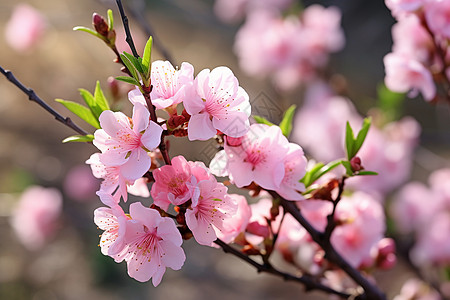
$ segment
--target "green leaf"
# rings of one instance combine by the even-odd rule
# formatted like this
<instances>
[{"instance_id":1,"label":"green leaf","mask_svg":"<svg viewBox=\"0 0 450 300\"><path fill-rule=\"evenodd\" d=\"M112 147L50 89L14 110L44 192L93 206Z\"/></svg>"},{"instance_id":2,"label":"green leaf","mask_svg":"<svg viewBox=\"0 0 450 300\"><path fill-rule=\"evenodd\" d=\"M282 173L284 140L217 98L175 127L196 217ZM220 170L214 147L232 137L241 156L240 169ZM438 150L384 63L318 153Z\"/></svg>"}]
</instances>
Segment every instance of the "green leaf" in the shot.
<instances>
[{"instance_id":1,"label":"green leaf","mask_svg":"<svg viewBox=\"0 0 450 300\"><path fill-rule=\"evenodd\" d=\"M98 80L96 83L96 87L94 93L94 97L96 105L98 105L102 111L102 112L106 110L110 110L110 108L107 100L105 97L100 85L100 83Z\"/></svg>"},{"instance_id":2,"label":"green leaf","mask_svg":"<svg viewBox=\"0 0 450 300\"><path fill-rule=\"evenodd\" d=\"M114 79L125 82L133 85L140 86L140 83L135 79L131 77L125 76L119 76Z\"/></svg>"},{"instance_id":3,"label":"green leaf","mask_svg":"<svg viewBox=\"0 0 450 300\"><path fill-rule=\"evenodd\" d=\"M138 58L137 58L130 54L126 52L123 52L123 53L130 61L139 73L143 74L144 73L143 70L142 65Z\"/></svg>"},{"instance_id":4,"label":"green leaf","mask_svg":"<svg viewBox=\"0 0 450 300\"><path fill-rule=\"evenodd\" d=\"M108 26L109 30L112 30L113 28L114 23L113 12L111 9L108 9L107 12L107 18Z\"/></svg>"},{"instance_id":5,"label":"green leaf","mask_svg":"<svg viewBox=\"0 0 450 300\"><path fill-rule=\"evenodd\" d=\"M342 162L341 160L337 160L329 163L326 166L322 163L317 163L312 169L308 171L305 175L300 181L300 182L305 183L304 184L306 188L308 187L321 177L335 168L341 164Z\"/></svg>"},{"instance_id":6,"label":"green leaf","mask_svg":"<svg viewBox=\"0 0 450 300\"><path fill-rule=\"evenodd\" d=\"M152 36L150 36L145 46L143 55L142 60L142 65L146 67L147 69L146 76L148 79L150 75L151 65L151 57L152 45L153 41Z\"/></svg>"},{"instance_id":7,"label":"green leaf","mask_svg":"<svg viewBox=\"0 0 450 300\"><path fill-rule=\"evenodd\" d=\"M319 162L309 170L307 171L302 179L300 179L300 183L301 181L307 188L309 186L315 181L311 179L315 176L314 175L325 165L323 163Z\"/></svg>"},{"instance_id":8,"label":"green leaf","mask_svg":"<svg viewBox=\"0 0 450 300\"><path fill-rule=\"evenodd\" d=\"M279 126L281 129L284 136L289 137L290 134L292 130L292 123L296 107L296 105L291 105L285 112L282 120Z\"/></svg>"},{"instance_id":9,"label":"green leaf","mask_svg":"<svg viewBox=\"0 0 450 300\"><path fill-rule=\"evenodd\" d=\"M346 127L346 131L345 140L347 156L348 160L350 160L356 154L354 150L355 148L355 140L353 131L348 121L347 120Z\"/></svg>"},{"instance_id":10,"label":"green leaf","mask_svg":"<svg viewBox=\"0 0 450 300\"><path fill-rule=\"evenodd\" d=\"M139 77L136 69L133 64L124 54L120 54L121 59L122 61L125 65L129 71L132 77L138 82L139 82Z\"/></svg>"},{"instance_id":11,"label":"green leaf","mask_svg":"<svg viewBox=\"0 0 450 300\"><path fill-rule=\"evenodd\" d=\"M92 142L94 139L94 135L89 134L87 135L76 135L65 138L62 142L62 143L75 142Z\"/></svg>"},{"instance_id":12,"label":"green leaf","mask_svg":"<svg viewBox=\"0 0 450 300\"><path fill-rule=\"evenodd\" d=\"M93 113L90 109L85 107L78 103L61 99L54 100L62 104L69 110L76 115L94 127L98 129L100 129L100 125L97 118L95 117Z\"/></svg>"},{"instance_id":13,"label":"green leaf","mask_svg":"<svg viewBox=\"0 0 450 300\"><path fill-rule=\"evenodd\" d=\"M397 120L402 113L402 106L404 101L406 97L406 93L400 93L394 92L390 90L383 84L379 84L377 88L378 102L378 106L388 117L388 121L392 121Z\"/></svg>"},{"instance_id":14,"label":"green leaf","mask_svg":"<svg viewBox=\"0 0 450 300\"><path fill-rule=\"evenodd\" d=\"M344 166L346 170L346 174L349 176L353 176L353 171L351 165L352 164L348 161L343 160L342 159L341 164Z\"/></svg>"},{"instance_id":15,"label":"green leaf","mask_svg":"<svg viewBox=\"0 0 450 300\"><path fill-rule=\"evenodd\" d=\"M356 155L360 149L366 137L371 125L371 118L369 117L370 118L365 118L363 122L362 128L359 132L356 138L354 145L354 155Z\"/></svg>"},{"instance_id":16,"label":"green leaf","mask_svg":"<svg viewBox=\"0 0 450 300\"><path fill-rule=\"evenodd\" d=\"M97 32L89 28L81 26L77 26L72 29L75 31L83 31L93 35L105 41L105 37L104 37Z\"/></svg>"},{"instance_id":17,"label":"green leaf","mask_svg":"<svg viewBox=\"0 0 450 300\"><path fill-rule=\"evenodd\" d=\"M257 123L261 124L265 124L270 126L275 125L263 117L255 115L254 115L252 116Z\"/></svg>"},{"instance_id":18,"label":"green leaf","mask_svg":"<svg viewBox=\"0 0 450 300\"><path fill-rule=\"evenodd\" d=\"M369 171L360 171L355 174L357 175L365 176L370 175L378 175L378 173L377 172Z\"/></svg>"},{"instance_id":19,"label":"green leaf","mask_svg":"<svg viewBox=\"0 0 450 300\"><path fill-rule=\"evenodd\" d=\"M80 88L79 90L80 94L89 108L96 120L98 120L100 115L103 111L103 109L97 104L95 99L93 95L88 91Z\"/></svg>"}]
</instances>

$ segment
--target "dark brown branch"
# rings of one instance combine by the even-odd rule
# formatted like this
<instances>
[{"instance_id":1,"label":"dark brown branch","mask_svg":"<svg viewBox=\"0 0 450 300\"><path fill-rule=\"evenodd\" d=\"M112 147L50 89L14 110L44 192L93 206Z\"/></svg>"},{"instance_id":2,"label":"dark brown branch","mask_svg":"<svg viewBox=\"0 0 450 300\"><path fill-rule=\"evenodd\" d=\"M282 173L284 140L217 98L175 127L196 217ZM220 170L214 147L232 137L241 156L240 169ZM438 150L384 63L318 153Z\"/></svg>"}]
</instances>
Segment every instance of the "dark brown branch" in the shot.
<instances>
[{"instance_id":1,"label":"dark brown branch","mask_svg":"<svg viewBox=\"0 0 450 300\"><path fill-rule=\"evenodd\" d=\"M333 203L333 207L332 211L327 217L327 223L324 234L324 239L328 241L331 237L332 232L333 232L337 225L335 219L334 220L336 209L336 208L342 197L343 191L344 191L345 181L348 178L344 175L339 182L338 189L338 194L334 200Z\"/></svg>"},{"instance_id":2,"label":"dark brown branch","mask_svg":"<svg viewBox=\"0 0 450 300\"><path fill-rule=\"evenodd\" d=\"M146 3L142 0L133 0L131 5L126 5L129 9L131 15L136 21L140 25L147 36L152 36L153 40L153 44L156 49L161 53L163 57L173 65L176 64L170 52L164 45L157 36L153 28L146 18L144 14Z\"/></svg>"},{"instance_id":3,"label":"dark brown branch","mask_svg":"<svg viewBox=\"0 0 450 300\"><path fill-rule=\"evenodd\" d=\"M134 44L130 30L128 22L128 18L125 14L121 0L116 0L117 6L118 6L121 17L126 35L126 41L130 47L134 56L137 58L139 57Z\"/></svg>"},{"instance_id":4,"label":"dark brown branch","mask_svg":"<svg viewBox=\"0 0 450 300\"><path fill-rule=\"evenodd\" d=\"M214 243L221 247L225 253L229 253L237 257L246 262L252 266L255 267L258 273L266 273L274 275L282 278L287 281L293 281L301 283L305 286L305 291L319 290L345 298L349 298L351 295L341 292L335 290L318 282L311 277L306 275L299 277L286 273L280 271L276 269L270 264L261 264L255 261L248 256L227 244L218 238Z\"/></svg>"},{"instance_id":5,"label":"dark brown branch","mask_svg":"<svg viewBox=\"0 0 450 300\"><path fill-rule=\"evenodd\" d=\"M0 72L12 83L28 96L29 100L35 102L55 117L56 120L60 122L69 127L78 133L82 135L87 135L88 133L84 130L78 126L68 117L64 117L57 112L52 108L44 101L30 88L25 87L13 74L11 71L3 69L0 65Z\"/></svg>"},{"instance_id":6,"label":"dark brown branch","mask_svg":"<svg viewBox=\"0 0 450 300\"><path fill-rule=\"evenodd\" d=\"M369 281L357 270L350 265L335 249L331 243L329 238L325 238L325 234L315 229L304 217L294 202L286 200L273 191L269 191L272 196L280 199L280 203L286 211L290 213L308 232L316 243L324 250L326 259L340 267L345 272L358 284L365 290L364 294L358 296L357 299L374 300L385 300L386 296L374 285Z\"/></svg>"}]
</instances>

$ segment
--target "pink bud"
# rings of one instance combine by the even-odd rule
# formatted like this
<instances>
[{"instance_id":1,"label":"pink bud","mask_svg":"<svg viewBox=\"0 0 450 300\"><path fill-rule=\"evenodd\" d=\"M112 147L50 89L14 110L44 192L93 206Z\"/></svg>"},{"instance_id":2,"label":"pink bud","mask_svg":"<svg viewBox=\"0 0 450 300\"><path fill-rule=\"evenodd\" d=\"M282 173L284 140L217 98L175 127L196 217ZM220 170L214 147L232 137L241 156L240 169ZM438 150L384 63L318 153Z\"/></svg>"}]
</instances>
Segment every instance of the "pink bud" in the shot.
<instances>
[{"instance_id":1,"label":"pink bud","mask_svg":"<svg viewBox=\"0 0 450 300\"><path fill-rule=\"evenodd\" d=\"M241 145L242 143L242 137L235 138L228 136L226 137L226 141L228 145L228 146L235 147L237 147Z\"/></svg>"},{"instance_id":2,"label":"pink bud","mask_svg":"<svg viewBox=\"0 0 450 300\"><path fill-rule=\"evenodd\" d=\"M269 228L266 226L264 226L257 222L252 222L248 224L246 230L247 232L258 236L265 237L269 237L270 233Z\"/></svg>"},{"instance_id":3,"label":"pink bud","mask_svg":"<svg viewBox=\"0 0 450 300\"><path fill-rule=\"evenodd\" d=\"M396 250L396 248L394 240L391 238L385 238L381 240L380 240L378 244L378 249L380 257L381 256L387 256L391 254L394 254Z\"/></svg>"},{"instance_id":4,"label":"pink bud","mask_svg":"<svg viewBox=\"0 0 450 300\"><path fill-rule=\"evenodd\" d=\"M362 165L361 164L361 160L358 156L354 156L356 157L353 157L350 161L351 166L353 171L359 171L363 169Z\"/></svg>"},{"instance_id":5,"label":"pink bud","mask_svg":"<svg viewBox=\"0 0 450 300\"><path fill-rule=\"evenodd\" d=\"M378 267L381 269L386 270L390 269L395 266L396 262L396 255L392 253L389 253L384 259L378 263Z\"/></svg>"},{"instance_id":6,"label":"pink bud","mask_svg":"<svg viewBox=\"0 0 450 300\"><path fill-rule=\"evenodd\" d=\"M96 31L101 35L105 37L108 37L109 27L104 18L100 15L96 13L93 14L92 22Z\"/></svg>"}]
</instances>

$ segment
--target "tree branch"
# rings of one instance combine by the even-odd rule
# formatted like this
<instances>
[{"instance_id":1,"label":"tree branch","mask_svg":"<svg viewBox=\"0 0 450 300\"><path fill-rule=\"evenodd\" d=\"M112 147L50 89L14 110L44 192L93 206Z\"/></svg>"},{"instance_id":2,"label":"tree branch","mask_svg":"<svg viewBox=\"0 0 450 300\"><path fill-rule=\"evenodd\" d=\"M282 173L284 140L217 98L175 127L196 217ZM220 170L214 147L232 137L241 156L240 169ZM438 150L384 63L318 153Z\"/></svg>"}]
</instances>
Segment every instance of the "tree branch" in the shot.
<instances>
[{"instance_id":1,"label":"tree branch","mask_svg":"<svg viewBox=\"0 0 450 300\"><path fill-rule=\"evenodd\" d=\"M370 282L357 270L350 265L335 249L331 243L329 238L325 238L325 234L315 229L304 217L294 202L285 199L273 191L268 191L272 196L280 199L280 203L284 209L292 215L308 232L316 243L324 250L326 259L340 267L345 272L358 284L365 290L364 294L358 296L357 299L374 300L385 300L386 296L374 285Z\"/></svg>"},{"instance_id":2,"label":"tree branch","mask_svg":"<svg viewBox=\"0 0 450 300\"><path fill-rule=\"evenodd\" d=\"M44 101L30 88L25 87L13 74L11 71L3 69L0 65L0 72L12 83L28 96L29 100L35 102L55 117L56 120L60 122L69 127L78 133L82 135L87 135L88 133L84 130L78 126L68 117L64 117L57 112L52 108Z\"/></svg>"},{"instance_id":3,"label":"tree branch","mask_svg":"<svg viewBox=\"0 0 450 300\"><path fill-rule=\"evenodd\" d=\"M128 22L128 18L125 14L121 0L116 0L117 6L118 6L121 17L126 35L126 41L130 47L134 56L137 58L139 57L134 44L130 30Z\"/></svg>"},{"instance_id":4,"label":"tree branch","mask_svg":"<svg viewBox=\"0 0 450 300\"><path fill-rule=\"evenodd\" d=\"M258 273L266 273L274 275L282 278L286 281L293 281L301 283L305 286L305 291L320 290L332 294L336 295L342 298L349 298L351 295L341 292L335 290L318 282L311 277L306 275L299 277L294 276L294 275L282 272L276 269L270 264L261 264L255 261L248 256L227 244L218 238L214 243L221 247L225 253L229 253L237 257L246 262L252 266L255 267Z\"/></svg>"}]
</instances>

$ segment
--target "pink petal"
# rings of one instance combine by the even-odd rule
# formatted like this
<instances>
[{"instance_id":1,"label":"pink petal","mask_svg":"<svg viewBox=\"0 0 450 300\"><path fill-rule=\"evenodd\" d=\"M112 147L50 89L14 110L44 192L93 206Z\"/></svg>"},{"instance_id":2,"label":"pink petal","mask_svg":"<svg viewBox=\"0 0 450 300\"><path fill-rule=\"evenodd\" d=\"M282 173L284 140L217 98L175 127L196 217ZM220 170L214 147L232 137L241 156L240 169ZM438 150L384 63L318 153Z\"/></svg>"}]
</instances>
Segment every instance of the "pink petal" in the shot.
<instances>
[{"instance_id":1,"label":"pink petal","mask_svg":"<svg viewBox=\"0 0 450 300\"><path fill-rule=\"evenodd\" d=\"M156 271L154 275L152 277L152 283L156 288L159 285L165 272L166 268L162 266L159 266Z\"/></svg>"},{"instance_id":2,"label":"pink petal","mask_svg":"<svg viewBox=\"0 0 450 300\"><path fill-rule=\"evenodd\" d=\"M151 165L151 159L148 155L146 151L141 148L139 148L132 151L130 156L127 160L121 167L121 172L124 177L128 180L136 180L142 177L149 169Z\"/></svg>"},{"instance_id":3,"label":"pink petal","mask_svg":"<svg viewBox=\"0 0 450 300\"><path fill-rule=\"evenodd\" d=\"M163 239L164 241L168 241L175 246L180 246L182 243L182 239L181 235L176 226L173 220L169 218L163 218L163 220L159 223L157 231L157 235Z\"/></svg>"},{"instance_id":4,"label":"pink petal","mask_svg":"<svg viewBox=\"0 0 450 300\"><path fill-rule=\"evenodd\" d=\"M159 224L161 222L162 218L158 212L156 210L144 207L141 202L135 202L130 205L130 214L133 220L136 220L141 222L145 225L151 229L156 228Z\"/></svg>"},{"instance_id":5,"label":"pink petal","mask_svg":"<svg viewBox=\"0 0 450 300\"><path fill-rule=\"evenodd\" d=\"M221 118L213 117L213 126L222 132L229 136L234 137L241 137L245 135L248 131L250 126L247 114L243 112L232 112L225 118Z\"/></svg>"},{"instance_id":6,"label":"pink petal","mask_svg":"<svg viewBox=\"0 0 450 300\"><path fill-rule=\"evenodd\" d=\"M192 115L189 121L188 130L188 137L190 141L195 140L207 140L215 136L217 130L213 126L208 114L202 114Z\"/></svg>"},{"instance_id":7,"label":"pink petal","mask_svg":"<svg viewBox=\"0 0 450 300\"><path fill-rule=\"evenodd\" d=\"M99 119L101 127L106 133L112 137L117 137L120 133L131 132L129 119L126 115L120 112L113 112L109 110L106 110L101 113Z\"/></svg>"},{"instance_id":8,"label":"pink petal","mask_svg":"<svg viewBox=\"0 0 450 300\"><path fill-rule=\"evenodd\" d=\"M133 111L133 118L132 116L133 124L133 131L138 135L139 135L141 131L146 130L149 123L150 114L148 110L145 106L140 103L136 103L134 106Z\"/></svg>"},{"instance_id":9,"label":"pink petal","mask_svg":"<svg viewBox=\"0 0 450 300\"><path fill-rule=\"evenodd\" d=\"M185 261L186 257L184 252L182 248L178 246L176 246L172 243L164 240L159 242L160 245L163 250L164 254L161 259L163 264L167 267L169 267L174 270L180 270L183 265Z\"/></svg>"},{"instance_id":10,"label":"pink petal","mask_svg":"<svg viewBox=\"0 0 450 300\"><path fill-rule=\"evenodd\" d=\"M161 137L163 129L159 125L152 121L150 121L146 130L142 135L141 139L141 143L149 150L153 150L158 147L161 141Z\"/></svg>"},{"instance_id":11,"label":"pink petal","mask_svg":"<svg viewBox=\"0 0 450 300\"><path fill-rule=\"evenodd\" d=\"M145 282L149 280L157 271L158 267L158 261L155 257L151 257L153 258L149 261L146 259L139 259L141 260L134 259L130 259L128 262L128 272L129 276L141 282Z\"/></svg>"},{"instance_id":12,"label":"pink petal","mask_svg":"<svg viewBox=\"0 0 450 300\"><path fill-rule=\"evenodd\" d=\"M138 88L132 90L128 93L128 97L131 103L134 105L137 103L141 103L142 105L147 106L144 96Z\"/></svg>"},{"instance_id":13,"label":"pink petal","mask_svg":"<svg viewBox=\"0 0 450 300\"><path fill-rule=\"evenodd\" d=\"M237 187L241 188L250 184L254 179L253 165L247 162L233 160L228 162L228 169L234 183Z\"/></svg>"}]
</instances>

